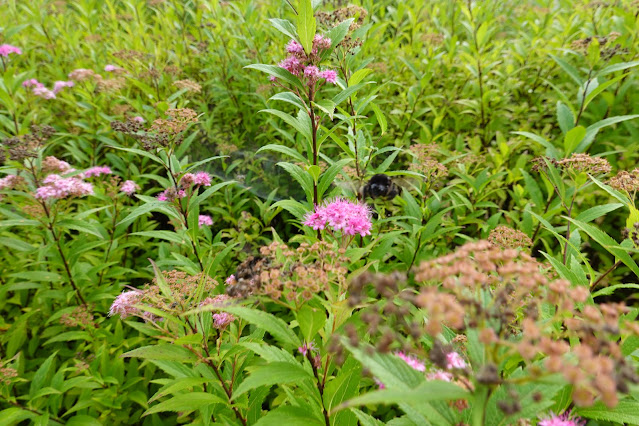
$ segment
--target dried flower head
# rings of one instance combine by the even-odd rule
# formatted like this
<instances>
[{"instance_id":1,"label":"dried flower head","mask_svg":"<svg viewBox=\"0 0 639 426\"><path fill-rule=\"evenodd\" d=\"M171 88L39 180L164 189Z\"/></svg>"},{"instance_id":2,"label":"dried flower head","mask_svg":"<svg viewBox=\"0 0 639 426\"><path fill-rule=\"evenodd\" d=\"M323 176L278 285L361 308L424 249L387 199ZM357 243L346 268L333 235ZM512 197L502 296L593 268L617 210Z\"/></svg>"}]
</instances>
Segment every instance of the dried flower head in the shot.
<instances>
[{"instance_id":1,"label":"dried flower head","mask_svg":"<svg viewBox=\"0 0 639 426\"><path fill-rule=\"evenodd\" d=\"M490 232L488 239L494 245L505 249L510 248L517 248L524 249L531 248L533 244L532 240L524 233L518 230L513 229L506 226L498 226Z\"/></svg>"},{"instance_id":2,"label":"dried flower head","mask_svg":"<svg viewBox=\"0 0 639 426\"><path fill-rule=\"evenodd\" d=\"M607 183L609 185L615 189L620 191L624 191L630 194L636 192L639 188L639 168L634 168L631 172L625 171L621 171L615 176L609 179Z\"/></svg>"},{"instance_id":3,"label":"dried flower head","mask_svg":"<svg viewBox=\"0 0 639 426\"><path fill-rule=\"evenodd\" d=\"M177 87L179 89L197 93L201 93L201 86L197 83L191 80L187 79L183 80L178 80L173 83L173 85Z\"/></svg>"}]
</instances>

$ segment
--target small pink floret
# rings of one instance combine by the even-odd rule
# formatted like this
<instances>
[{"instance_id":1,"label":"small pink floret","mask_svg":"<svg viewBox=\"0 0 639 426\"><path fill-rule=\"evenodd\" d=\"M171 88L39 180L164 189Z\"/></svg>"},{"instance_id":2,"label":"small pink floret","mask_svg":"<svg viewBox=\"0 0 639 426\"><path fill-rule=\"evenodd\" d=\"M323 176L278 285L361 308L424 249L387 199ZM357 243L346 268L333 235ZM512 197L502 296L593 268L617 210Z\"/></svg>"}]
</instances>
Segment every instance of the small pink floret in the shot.
<instances>
[{"instance_id":1,"label":"small pink floret","mask_svg":"<svg viewBox=\"0 0 639 426\"><path fill-rule=\"evenodd\" d=\"M407 355L400 351L395 353L395 355L404 361L412 368L417 371L424 372L426 368L425 369L425 364L421 362L411 355Z\"/></svg>"},{"instance_id":2,"label":"small pink floret","mask_svg":"<svg viewBox=\"0 0 639 426\"><path fill-rule=\"evenodd\" d=\"M210 215L199 215L198 218L198 224L200 227L205 226L209 226L213 225L213 221Z\"/></svg>"},{"instance_id":3,"label":"small pink floret","mask_svg":"<svg viewBox=\"0 0 639 426\"><path fill-rule=\"evenodd\" d=\"M353 202L338 198L321 206L316 206L315 211L307 215L303 224L313 228L314 230L323 229L328 226L335 231L340 231L346 235L359 235L364 236L369 235L372 227L370 210L365 204Z\"/></svg>"},{"instance_id":4,"label":"small pink floret","mask_svg":"<svg viewBox=\"0 0 639 426\"><path fill-rule=\"evenodd\" d=\"M22 50L20 48L7 44L3 44L1 45L0 46L0 56L7 57L11 54L15 54L20 55L22 54Z\"/></svg>"},{"instance_id":5,"label":"small pink floret","mask_svg":"<svg viewBox=\"0 0 639 426\"><path fill-rule=\"evenodd\" d=\"M456 352L451 352L446 355L447 361L447 369L462 369L466 368L466 363L464 359Z\"/></svg>"},{"instance_id":6,"label":"small pink floret","mask_svg":"<svg viewBox=\"0 0 639 426\"><path fill-rule=\"evenodd\" d=\"M121 185L120 190L124 193L130 196L138 190L140 189L139 187L134 181L130 180L125 180Z\"/></svg>"}]
</instances>

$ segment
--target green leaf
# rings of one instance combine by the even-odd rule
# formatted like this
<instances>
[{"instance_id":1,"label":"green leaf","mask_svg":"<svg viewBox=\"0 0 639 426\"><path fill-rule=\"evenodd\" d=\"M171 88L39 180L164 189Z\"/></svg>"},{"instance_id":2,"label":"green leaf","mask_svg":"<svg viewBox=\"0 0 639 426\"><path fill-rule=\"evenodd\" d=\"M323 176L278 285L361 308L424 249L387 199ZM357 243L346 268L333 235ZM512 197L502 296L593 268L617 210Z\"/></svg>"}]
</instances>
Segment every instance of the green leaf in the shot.
<instances>
[{"instance_id":1,"label":"green leaf","mask_svg":"<svg viewBox=\"0 0 639 426\"><path fill-rule=\"evenodd\" d=\"M557 149L548 141L540 136L529 132L518 131L517 131L511 133L524 136L538 143L546 148L546 154L548 157L556 159L559 158L559 153Z\"/></svg>"},{"instance_id":2,"label":"green leaf","mask_svg":"<svg viewBox=\"0 0 639 426\"><path fill-rule=\"evenodd\" d=\"M290 406L282 406L270 411L256 422L254 426L324 426L324 424L318 420L302 407Z\"/></svg>"},{"instance_id":3,"label":"green leaf","mask_svg":"<svg viewBox=\"0 0 639 426\"><path fill-rule=\"evenodd\" d=\"M248 308L246 307L231 306L227 307L221 307L220 310L228 312L256 326L265 330L282 342L290 345L294 347L300 347L301 343L296 335L289 327L287 323L271 314L260 310Z\"/></svg>"},{"instance_id":4,"label":"green leaf","mask_svg":"<svg viewBox=\"0 0 639 426\"><path fill-rule=\"evenodd\" d=\"M313 8L311 0L300 0L300 3L298 11L297 27L297 31L301 45L304 47L306 54L310 54L313 47L313 41L316 31L316 20L315 20Z\"/></svg>"},{"instance_id":5,"label":"green leaf","mask_svg":"<svg viewBox=\"0 0 639 426\"><path fill-rule=\"evenodd\" d=\"M42 388L49 383L54 360L57 353L57 351L48 357L39 367L33 376L30 386L29 391L29 397L32 399L35 394Z\"/></svg>"},{"instance_id":6,"label":"green leaf","mask_svg":"<svg viewBox=\"0 0 639 426\"><path fill-rule=\"evenodd\" d=\"M551 54L551 58L565 71L567 75L573 79L578 85L581 85L583 80L579 73L577 69L565 61Z\"/></svg>"},{"instance_id":7,"label":"green leaf","mask_svg":"<svg viewBox=\"0 0 639 426\"><path fill-rule=\"evenodd\" d=\"M619 208L624 206L624 204L616 203L612 203L608 204L602 205L590 208L579 214L575 219L586 223L596 219L606 214Z\"/></svg>"},{"instance_id":8,"label":"green leaf","mask_svg":"<svg viewBox=\"0 0 639 426\"><path fill-rule=\"evenodd\" d=\"M617 123L638 118L639 118L639 114L632 115L618 116L605 119L593 124L586 129L587 130L585 138L583 140L575 150L575 152L584 152L592 143L597 134L600 129Z\"/></svg>"},{"instance_id":9,"label":"green leaf","mask_svg":"<svg viewBox=\"0 0 639 426\"><path fill-rule=\"evenodd\" d=\"M567 133L571 129L574 127L575 119L572 110L562 102L558 100L557 105L557 116L558 122L563 133Z\"/></svg>"},{"instance_id":10,"label":"green leaf","mask_svg":"<svg viewBox=\"0 0 639 426\"><path fill-rule=\"evenodd\" d=\"M301 122L296 118L288 114L278 110L272 109L266 109L258 112L266 112L274 115L280 118L295 129L306 138L307 142L312 140L312 129L304 123Z\"/></svg>"},{"instance_id":11,"label":"green leaf","mask_svg":"<svg viewBox=\"0 0 639 426\"><path fill-rule=\"evenodd\" d=\"M274 362L268 364L259 366L254 368L249 376L242 381L233 393L232 399L235 400L239 396L251 390L261 386L270 386L278 384L283 384L295 382L307 379L313 380L313 375L298 364L286 362Z\"/></svg>"},{"instance_id":12,"label":"green leaf","mask_svg":"<svg viewBox=\"0 0 639 426\"><path fill-rule=\"evenodd\" d=\"M151 238L159 239L163 239L169 241L174 242L178 244L183 244L187 242L187 240L176 232L172 231L143 231L139 232L132 233L129 235L136 235L143 236Z\"/></svg>"},{"instance_id":13,"label":"green leaf","mask_svg":"<svg viewBox=\"0 0 639 426\"><path fill-rule=\"evenodd\" d=\"M639 284L616 284L618 285L614 285L603 288L591 294L593 298L601 296L607 296L611 295L618 289L632 288L633 289L639 289Z\"/></svg>"},{"instance_id":14,"label":"green leaf","mask_svg":"<svg viewBox=\"0 0 639 426\"><path fill-rule=\"evenodd\" d=\"M319 182L318 189L318 194L320 198L324 195L334 181L338 173L342 170L344 166L352 161L352 159L342 159L332 165L323 173Z\"/></svg>"},{"instance_id":15,"label":"green leaf","mask_svg":"<svg viewBox=\"0 0 639 426\"><path fill-rule=\"evenodd\" d=\"M303 336L306 342L311 342L315 336L315 335L324 325L326 321L326 311L321 307L312 307L308 302L300 308L300 309L297 313L297 320Z\"/></svg>"},{"instance_id":16,"label":"green leaf","mask_svg":"<svg viewBox=\"0 0 639 426\"><path fill-rule=\"evenodd\" d=\"M194 354L185 348L168 344L162 344L160 345L154 345L144 346L125 353L121 355L124 358L139 358L151 360L164 360L186 362L195 362L199 360Z\"/></svg>"},{"instance_id":17,"label":"green leaf","mask_svg":"<svg viewBox=\"0 0 639 426\"><path fill-rule=\"evenodd\" d=\"M306 172L299 166L295 164L286 162L280 162L276 164L286 170L298 183L299 183L306 194L312 194L314 182L310 174Z\"/></svg>"},{"instance_id":18,"label":"green leaf","mask_svg":"<svg viewBox=\"0 0 639 426\"><path fill-rule=\"evenodd\" d=\"M334 97L332 101L333 101L336 106L340 104L346 100L359 90L369 84L374 84L373 80L368 82L360 83L356 85L350 86L345 89Z\"/></svg>"},{"instance_id":19,"label":"green leaf","mask_svg":"<svg viewBox=\"0 0 639 426\"><path fill-rule=\"evenodd\" d=\"M320 57L320 62L322 62L328 58L340 42L345 38L348 33L350 26L354 20L354 18L349 18L338 25L332 28L325 36L331 39L331 48L323 51Z\"/></svg>"},{"instance_id":20,"label":"green leaf","mask_svg":"<svg viewBox=\"0 0 639 426\"><path fill-rule=\"evenodd\" d=\"M466 399L471 395L468 391L452 383L438 380L432 380L424 383L414 389L384 389L368 393L350 400L341 406L342 408L360 405L373 404L385 404L406 403L410 405L420 404L424 402Z\"/></svg>"},{"instance_id":21,"label":"green leaf","mask_svg":"<svg viewBox=\"0 0 639 426\"><path fill-rule=\"evenodd\" d=\"M570 156L574 151L578 144L582 141L586 134L586 129L582 126L578 126L573 128L566 133L564 137L564 151L566 156Z\"/></svg>"},{"instance_id":22,"label":"green leaf","mask_svg":"<svg viewBox=\"0 0 639 426\"><path fill-rule=\"evenodd\" d=\"M304 87L302 83L299 78L294 75L287 70L281 67L275 65L263 64L252 64L244 67L245 68L258 70L266 73L288 83L301 90L304 90Z\"/></svg>"},{"instance_id":23,"label":"green leaf","mask_svg":"<svg viewBox=\"0 0 639 426\"><path fill-rule=\"evenodd\" d=\"M631 62L625 62L614 64L604 68L596 74L599 76L602 76L613 73L619 71L634 67L639 66L639 61L633 61Z\"/></svg>"},{"instance_id":24,"label":"green leaf","mask_svg":"<svg viewBox=\"0 0 639 426\"><path fill-rule=\"evenodd\" d=\"M296 34L296 30L294 26L290 21L276 18L268 19L274 27L282 33L292 39L299 41Z\"/></svg>"},{"instance_id":25,"label":"green leaf","mask_svg":"<svg viewBox=\"0 0 639 426\"><path fill-rule=\"evenodd\" d=\"M358 84L367 76L374 71L368 68L364 68L359 70L352 74L348 81L348 86L353 86Z\"/></svg>"},{"instance_id":26,"label":"green leaf","mask_svg":"<svg viewBox=\"0 0 639 426\"><path fill-rule=\"evenodd\" d=\"M322 111L328 115L331 121L333 120L334 114L334 113L336 106L334 102L330 100L326 99L316 102L312 102L312 104Z\"/></svg>"},{"instance_id":27,"label":"green leaf","mask_svg":"<svg viewBox=\"0 0 639 426\"><path fill-rule=\"evenodd\" d=\"M375 103L371 103L370 105L374 112L379 125L380 125L381 129L381 133L382 135L386 133L387 129L387 122L386 118L380 108Z\"/></svg>"},{"instance_id":28,"label":"green leaf","mask_svg":"<svg viewBox=\"0 0 639 426\"><path fill-rule=\"evenodd\" d=\"M268 144L258 149L257 153L264 151L272 151L281 153L287 155L300 162L304 163L307 161L306 158L297 151L289 147L283 145L277 144Z\"/></svg>"},{"instance_id":29,"label":"green leaf","mask_svg":"<svg viewBox=\"0 0 639 426\"><path fill-rule=\"evenodd\" d=\"M630 424L639 424L639 402L627 400L625 401L621 401L615 408L607 408L603 403L599 402L590 407L576 408L573 410L575 415L590 419Z\"/></svg>"},{"instance_id":30,"label":"green leaf","mask_svg":"<svg viewBox=\"0 0 639 426\"><path fill-rule=\"evenodd\" d=\"M192 411L196 410L211 404L227 404L227 402L215 395L203 392L189 392L189 393L178 395L154 406L148 410L143 414L144 416L155 413L169 411L175 412Z\"/></svg>"},{"instance_id":31,"label":"green leaf","mask_svg":"<svg viewBox=\"0 0 639 426\"><path fill-rule=\"evenodd\" d=\"M599 229L589 224L574 219L566 218L571 222L587 234L604 248L620 260L638 276L639 276L639 267L628 253L626 249L622 247L611 237Z\"/></svg>"}]
</instances>

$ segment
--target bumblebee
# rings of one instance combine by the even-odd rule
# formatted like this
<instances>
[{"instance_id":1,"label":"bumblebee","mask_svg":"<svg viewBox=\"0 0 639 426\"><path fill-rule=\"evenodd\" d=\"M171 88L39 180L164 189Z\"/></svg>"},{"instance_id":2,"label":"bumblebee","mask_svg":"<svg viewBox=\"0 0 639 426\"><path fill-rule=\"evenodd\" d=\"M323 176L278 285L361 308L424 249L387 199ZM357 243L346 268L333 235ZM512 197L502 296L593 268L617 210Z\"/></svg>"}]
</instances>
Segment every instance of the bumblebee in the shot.
<instances>
[{"instance_id":1,"label":"bumblebee","mask_svg":"<svg viewBox=\"0 0 639 426\"><path fill-rule=\"evenodd\" d=\"M370 179L360 190L359 194L361 199L365 199L369 197L373 199L381 198L385 200L391 200L401 193L402 187L395 183L390 177L385 174L376 174L370 178Z\"/></svg>"}]
</instances>

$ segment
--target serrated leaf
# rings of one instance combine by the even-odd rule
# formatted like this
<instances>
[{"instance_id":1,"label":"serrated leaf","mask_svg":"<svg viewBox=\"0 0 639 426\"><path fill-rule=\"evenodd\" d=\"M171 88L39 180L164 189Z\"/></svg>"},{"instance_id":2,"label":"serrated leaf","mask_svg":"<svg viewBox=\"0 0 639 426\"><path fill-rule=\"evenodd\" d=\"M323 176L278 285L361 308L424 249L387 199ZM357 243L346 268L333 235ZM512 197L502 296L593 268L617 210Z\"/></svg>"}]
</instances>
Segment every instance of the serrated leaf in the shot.
<instances>
[{"instance_id":1,"label":"serrated leaf","mask_svg":"<svg viewBox=\"0 0 639 426\"><path fill-rule=\"evenodd\" d=\"M297 31L301 45L303 46L307 56L311 53L313 46L313 41L316 30L316 20L315 20L313 8L311 0L300 0L297 23Z\"/></svg>"},{"instance_id":2,"label":"serrated leaf","mask_svg":"<svg viewBox=\"0 0 639 426\"><path fill-rule=\"evenodd\" d=\"M203 392L191 392L186 394L176 396L160 403L154 406L145 412L144 416L155 413L169 411L175 412L192 411L196 410L208 405L215 404L227 404L227 402L215 395Z\"/></svg>"},{"instance_id":3,"label":"serrated leaf","mask_svg":"<svg viewBox=\"0 0 639 426\"><path fill-rule=\"evenodd\" d=\"M275 362L260 366L252 370L251 374L240 383L233 393L232 399L237 399L237 397L251 390L261 386L270 386L278 384L283 384L290 383L306 379L313 379L312 374L296 363L282 362Z\"/></svg>"},{"instance_id":4,"label":"serrated leaf","mask_svg":"<svg viewBox=\"0 0 639 426\"><path fill-rule=\"evenodd\" d=\"M151 360L162 360L186 362L195 362L199 359L194 354L185 348L168 344L163 344L161 345L154 345L144 346L125 353L121 355L124 358L139 358Z\"/></svg>"},{"instance_id":5,"label":"serrated leaf","mask_svg":"<svg viewBox=\"0 0 639 426\"><path fill-rule=\"evenodd\" d=\"M236 306L229 306L227 307L220 307L220 310L228 312L256 326L265 330L282 342L290 345L294 347L300 347L301 343L296 335L289 327L287 323L271 314L260 310Z\"/></svg>"}]
</instances>

